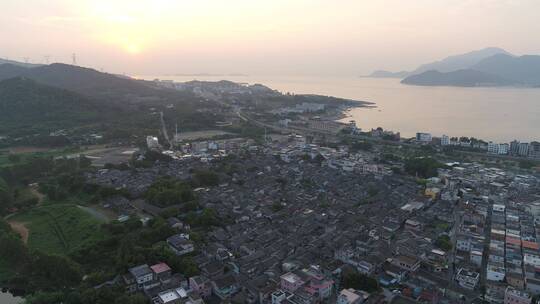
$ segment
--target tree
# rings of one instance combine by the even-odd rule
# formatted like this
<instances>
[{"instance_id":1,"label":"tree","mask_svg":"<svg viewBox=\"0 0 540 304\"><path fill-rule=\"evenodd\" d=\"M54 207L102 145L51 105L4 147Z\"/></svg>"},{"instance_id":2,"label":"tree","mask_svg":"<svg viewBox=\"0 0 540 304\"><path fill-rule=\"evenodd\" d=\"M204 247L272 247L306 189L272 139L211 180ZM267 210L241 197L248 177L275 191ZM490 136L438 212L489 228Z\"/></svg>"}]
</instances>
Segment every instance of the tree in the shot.
<instances>
[{"instance_id":1,"label":"tree","mask_svg":"<svg viewBox=\"0 0 540 304\"><path fill-rule=\"evenodd\" d=\"M194 174L194 178L196 183L200 186L217 186L219 183L219 177L215 172L207 170L196 170Z\"/></svg>"},{"instance_id":2,"label":"tree","mask_svg":"<svg viewBox=\"0 0 540 304\"><path fill-rule=\"evenodd\" d=\"M0 213L4 213L11 207L13 203L13 199L12 194L7 184L4 179L0 177Z\"/></svg>"},{"instance_id":3,"label":"tree","mask_svg":"<svg viewBox=\"0 0 540 304\"><path fill-rule=\"evenodd\" d=\"M26 247L18 236L11 232L11 228L8 232L2 232L0 236L0 259L7 262L12 265L22 264L26 262L28 258L28 253Z\"/></svg>"},{"instance_id":4,"label":"tree","mask_svg":"<svg viewBox=\"0 0 540 304\"><path fill-rule=\"evenodd\" d=\"M65 288L69 288L77 286L81 282L82 276L80 266L69 259L65 257L56 255L50 255L37 251L32 254L32 261L30 267L30 276L32 284L39 290L57 290Z\"/></svg>"},{"instance_id":5,"label":"tree","mask_svg":"<svg viewBox=\"0 0 540 304\"><path fill-rule=\"evenodd\" d=\"M418 176L422 178L428 178L432 177L437 176L438 172L437 171L438 168L442 168L445 166L436 160L430 157L418 157L414 158L410 158L405 161L405 171L409 174L414 176Z\"/></svg>"},{"instance_id":6,"label":"tree","mask_svg":"<svg viewBox=\"0 0 540 304\"><path fill-rule=\"evenodd\" d=\"M362 274L358 272L350 272L345 274L343 277L343 286L346 288L352 288L369 292L373 292L378 290L379 286L377 280L366 275Z\"/></svg>"},{"instance_id":7,"label":"tree","mask_svg":"<svg viewBox=\"0 0 540 304\"><path fill-rule=\"evenodd\" d=\"M435 242L435 245L441 249L445 251L448 251L452 249L452 244L449 236L447 235L440 235Z\"/></svg>"}]
</instances>

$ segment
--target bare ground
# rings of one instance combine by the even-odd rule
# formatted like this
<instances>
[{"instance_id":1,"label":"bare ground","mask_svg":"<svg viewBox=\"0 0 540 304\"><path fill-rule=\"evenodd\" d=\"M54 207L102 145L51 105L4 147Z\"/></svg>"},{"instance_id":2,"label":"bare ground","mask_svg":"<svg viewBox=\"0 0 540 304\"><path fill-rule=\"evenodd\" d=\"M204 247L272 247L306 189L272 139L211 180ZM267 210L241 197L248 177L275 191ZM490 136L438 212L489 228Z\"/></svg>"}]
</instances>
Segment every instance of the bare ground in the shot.
<instances>
[{"instance_id":1,"label":"bare ground","mask_svg":"<svg viewBox=\"0 0 540 304\"><path fill-rule=\"evenodd\" d=\"M8 223L14 231L20 235L25 245L26 243L27 245L29 234L29 230L25 225L24 223L15 221L8 221Z\"/></svg>"}]
</instances>

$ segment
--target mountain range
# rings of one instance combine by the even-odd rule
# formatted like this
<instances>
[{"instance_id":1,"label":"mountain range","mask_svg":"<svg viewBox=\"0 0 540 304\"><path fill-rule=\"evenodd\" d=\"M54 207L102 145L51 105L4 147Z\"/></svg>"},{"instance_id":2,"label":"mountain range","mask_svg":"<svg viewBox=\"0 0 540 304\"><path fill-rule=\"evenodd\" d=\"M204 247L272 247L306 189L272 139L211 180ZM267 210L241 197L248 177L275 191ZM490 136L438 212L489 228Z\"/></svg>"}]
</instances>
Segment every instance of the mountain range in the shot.
<instances>
[{"instance_id":1,"label":"mountain range","mask_svg":"<svg viewBox=\"0 0 540 304\"><path fill-rule=\"evenodd\" d=\"M504 50L499 48L486 48L484 49L448 57L439 61L421 65L412 72L400 72L396 73L380 71L376 71L369 76L374 77L386 77L403 78L402 84L429 86L463 86L467 87L482 86L515 86L536 87L540 87L540 56L533 55L515 56Z\"/></svg>"}]
</instances>

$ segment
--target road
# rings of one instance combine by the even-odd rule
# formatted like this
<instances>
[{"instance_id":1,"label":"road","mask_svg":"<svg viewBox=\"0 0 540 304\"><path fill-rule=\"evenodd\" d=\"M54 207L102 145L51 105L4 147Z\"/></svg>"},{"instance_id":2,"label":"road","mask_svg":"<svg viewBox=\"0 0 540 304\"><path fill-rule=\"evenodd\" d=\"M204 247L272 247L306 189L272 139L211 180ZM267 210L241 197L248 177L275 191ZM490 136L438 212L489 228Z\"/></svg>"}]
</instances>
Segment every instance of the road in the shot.
<instances>
[{"instance_id":1,"label":"road","mask_svg":"<svg viewBox=\"0 0 540 304\"><path fill-rule=\"evenodd\" d=\"M450 282L450 286L455 286L454 274L455 276L455 263L456 247L456 243L457 235L460 230L461 225L462 221L462 213L459 209L459 205L455 205L453 211L453 217L454 223L452 229L450 233L450 240L452 245L452 249L449 253L448 260L448 281Z\"/></svg>"},{"instance_id":2,"label":"road","mask_svg":"<svg viewBox=\"0 0 540 304\"><path fill-rule=\"evenodd\" d=\"M162 130L164 137L168 143L169 145L169 149L172 149L173 145L169 137L168 133L164 119L164 115L162 111L160 113L160 119L162 127Z\"/></svg>"},{"instance_id":3,"label":"road","mask_svg":"<svg viewBox=\"0 0 540 304\"><path fill-rule=\"evenodd\" d=\"M492 210L492 206L488 207L488 212L486 220L484 227L485 240L484 243L484 248L482 260L481 270L480 277L480 281L479 285L481 286L485 286L486 279L487 275L487 265L489 257L489 247L491 239L491 224Z\"/></svg>"}]
</instances>

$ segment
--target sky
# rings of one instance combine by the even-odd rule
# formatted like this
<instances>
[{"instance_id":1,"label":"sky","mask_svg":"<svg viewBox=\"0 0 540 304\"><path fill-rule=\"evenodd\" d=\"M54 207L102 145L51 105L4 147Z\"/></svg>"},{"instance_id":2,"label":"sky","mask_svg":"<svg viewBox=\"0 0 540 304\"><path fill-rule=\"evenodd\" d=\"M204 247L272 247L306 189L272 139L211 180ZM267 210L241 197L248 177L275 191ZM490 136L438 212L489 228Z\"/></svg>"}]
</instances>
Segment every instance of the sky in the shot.
<instances>
[{"instance_id":1,"label":"sky","mask_svg":"<svg viewBox=\"0 0 540 304\"><path fill-rule=\"evenodd\" d=\"M376 69L399 70L411 70L420 64L485 47L500 47L515 54L540 54L539 22L540 0L291 0L6 0L0 0L0 57L37 63L54 62L72 63L72 54L76 54L77 64L115 73L135 75L158 75L200 73L240 73L252 75L271 75L354 76L366 74Z\"/></svg>"}]
</instances>

